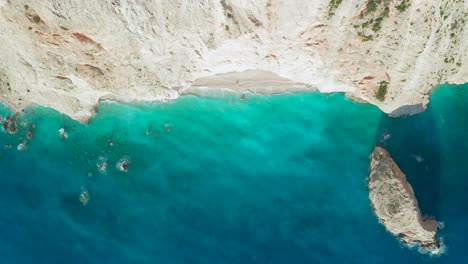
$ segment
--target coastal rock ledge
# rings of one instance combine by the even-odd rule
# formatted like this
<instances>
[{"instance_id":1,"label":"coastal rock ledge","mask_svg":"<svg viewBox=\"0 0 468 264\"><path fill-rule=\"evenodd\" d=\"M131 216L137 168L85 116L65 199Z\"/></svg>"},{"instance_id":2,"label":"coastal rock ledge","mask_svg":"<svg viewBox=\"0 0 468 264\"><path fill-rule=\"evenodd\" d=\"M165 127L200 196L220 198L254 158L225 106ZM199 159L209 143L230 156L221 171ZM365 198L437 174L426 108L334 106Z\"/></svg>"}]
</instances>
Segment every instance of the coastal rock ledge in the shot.
<instances>
[{"instance_id":1,"label":"coastal rock ledge","mask_svg":"<svg viewBox=\"0 0 468 264\"><path fill-rule=\"evenodd\" d=\"M410 245L419 245L421 249L436 253L440 251L440 245L436 238L436 234L438 225L436 220L422 218L414 192L406 177L384 148L376 146L371 156L370 171L368 179L369 197L374 211L380 221L386 228L390 232L398 237L403 244Z\"/></svg>"}]
</instances>

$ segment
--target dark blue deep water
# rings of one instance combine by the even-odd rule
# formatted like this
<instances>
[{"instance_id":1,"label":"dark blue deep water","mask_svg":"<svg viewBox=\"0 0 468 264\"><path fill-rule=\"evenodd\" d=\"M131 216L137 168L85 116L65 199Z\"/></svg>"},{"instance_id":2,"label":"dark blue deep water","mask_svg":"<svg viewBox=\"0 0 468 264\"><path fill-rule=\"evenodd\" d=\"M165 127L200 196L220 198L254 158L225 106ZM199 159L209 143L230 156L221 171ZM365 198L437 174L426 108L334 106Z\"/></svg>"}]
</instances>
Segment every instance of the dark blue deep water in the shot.
<instances>
[{"instance_id":1,"label":"dark blue deep water","mask_svg":"<svg viewBox=\"0 0 468 264\"><path fill-rule=\"evenodd\" d=\"M32 107L19 116L19 132L12 136L0 131L0 263L234 263L468 263L468 249L465 237L468 232L468 86L443 86L434 92L428 110L416 116L394 119L382 114L375 106L354 103L340 94L326 95L315 93L274 96L251 95L241 102L236 95L219 98L203 98L184 96L175 101L153 104L129 105L113 103L102 103L97 114L86 127L48 108ZM385 130L391 134L387 147L414 187L423 214L435 217L446 226L440 230L440 236L446 246L446 253L435 258L403 246L379 224L371 209L367 194L366 180L370 153ZM121 158L129 161L128 172L120 172L115 165ZM86 192L90 195L86 205L80 202L80 193ZM97 165L105 161L108 165L106 172L100 172ZM58 131L62 127L68 134L68 138L61 138ZM26 142L26 149L18 152L17 144ZM26 140L29 128L34 132L33 140ZM4 117L11 113L3 107L1 113Z\"/></svg>"}]
</instances>

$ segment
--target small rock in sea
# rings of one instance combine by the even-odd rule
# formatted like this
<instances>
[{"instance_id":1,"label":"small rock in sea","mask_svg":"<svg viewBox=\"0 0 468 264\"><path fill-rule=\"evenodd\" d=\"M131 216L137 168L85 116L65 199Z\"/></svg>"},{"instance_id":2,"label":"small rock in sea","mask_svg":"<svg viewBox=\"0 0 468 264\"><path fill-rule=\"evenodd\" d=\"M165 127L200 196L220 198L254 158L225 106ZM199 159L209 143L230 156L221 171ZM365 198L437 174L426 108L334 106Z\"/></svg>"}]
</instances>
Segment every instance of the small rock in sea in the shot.
<instances>
[{"instance_id":1,"label":"small rock in sea","mask_svg":"<svg viewBox=\"0 0 468 264\"><path fill-rule=\"evenodd\" d=\"M27 137L29 140L33 139L34 134L32 130L28 130Z\"/></svg>"},{"instance_id":2,"label":"small rock in sea","mask_svg":"<svg viewBox=\"0 0 468 264\"><path fill-rule=\"evenodd\" d=\"M27 127L28 125L27 121L23 121L22 124L23 127Z\"/></svg>"},{"instance_id":3,"label":"small rock in sea","mask_svg":"<svg viewBox=\"0 0 468 264\"><path fill-rule=\"evenodd\" d=\"M6 143L5 148L11 148L13 146L11 144L7 144Z\"/></svg>"},{"instance_id":4,"label":"small rock in sea","mask_svg":"<svg viewBox=\"0 0 468 264\"><path fill-rule=\"evenodd\" d=\"M3 123L3 127L4 131L8 132L10 134L15 134L17 132L17 128L16 119L15 117L8 117Z\"/></svg>"},{"instance_id":5,"label":"small rock in sea","mask_svg":"<svg viewBox=\"0 0 468 264\"><path fill-rule=\"evenodd\" d=\"M97 162L98 171L103 174L104 173L106 173L107 167L107 162L105 158L101 157L100 156L98 163Z\"/></svg>"},{"instance_id":6,"label":"small rock in sea","mask_svg":"<svg viewBox=\"0 0 468 264\"><path fill-rule=\"evenodd\" d=\"M382 138L384 141L388 141L391 137L391 134L386 131L385 130L382 134Z\"/></svg>"},{"instance_id":7,"label":"small rock in sea","mask_svg":"<svg viewBox=\"0 0 468 264\"><path fill-rule=\"evenodd\" d=\"M418 163L420 163L424 161L424 158L420 155L413 154L411 155L410 156L415 159Z\"/></svg>"},{"instance_id":8,"label":"small rock in sea","mask_svg":"<svg viewBox=\"0 0 468 264\"><path fill-rule=\"evenodd\" d=\"M79 197L79 201L83 204L82 205L86 206L88 203L90 199L90 195L87 189L83 187L82 186L81 192Z\"/></svg>"},{"instance_id":9,"label":"small rock in sea","mask_svg":"<svg viewBox=\"0 0 468 264\"><path fill-rule=\"evenodd\" d=\"M119 171L126 172L128 172L129 165L130 163L130 159L126 156L122 158L117 162L116 167Z\"/></svg>"},{"instance_id":10,"label":"small rock in sea","mask_svg":"<svg viewBox=\"0 0 468 264\"><path fill-rule=\"evenodd\" d=\"M437 221L433 219L422 217L414 192L405 175L393 160L388 152L382 147L376 146L371 156L370 173L368 178L369 198L376 216L389 232L398 237L402 243L409 245L417 244L424 250L436 254L441 251L441 246L436 236L438 225Z\"/></svg>"},{"instance_id":11,"label":"small rock in sea","mask_svg":"<svg viewBox=\"0 0 468 264\"><path fill-rule=\"evenodd\" d=\"M166 133L170 133L171 131L172 124L171 123L167 123L163 126L165 127L165 131Z\"/></svg>"},{"instance_id":12,"label":"small rock in sea","mask_svg":"<svg viewBox=\"0 0 468 264\"><path fill-rule=\"evenodd\" d=\"M59 134L60 139L61 138L68 139L69 136L67 132L66 132L64 128L62 128L58 130Z\"/></svg>"},{"instance_id":13,"label":"small rock in sea","mask_svg":"<svg viewBox=\"0 0 468 264\"><path fill-rule=\"evenodd\" d=\"M18 151L22 151L26 149L26 143L23 142L23 143L18 144L17 149Z\"/></svg>"}]
</instances>

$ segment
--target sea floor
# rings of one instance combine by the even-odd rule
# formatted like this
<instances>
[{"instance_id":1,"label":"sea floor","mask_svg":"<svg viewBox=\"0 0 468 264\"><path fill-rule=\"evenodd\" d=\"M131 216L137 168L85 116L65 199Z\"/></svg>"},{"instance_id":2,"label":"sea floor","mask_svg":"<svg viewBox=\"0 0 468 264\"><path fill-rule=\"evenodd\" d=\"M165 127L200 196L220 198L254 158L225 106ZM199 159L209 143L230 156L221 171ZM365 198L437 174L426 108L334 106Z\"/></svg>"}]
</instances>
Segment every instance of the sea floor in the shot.
<instances>
[{"instance_id":1,"label":"sea floor","mask_svg":"<svg viewBox=\"0 0 468 264\"><path fill-rule=\"evenodd\" d=\"M19 116L18 132L12 135L0 131L0 263L339 263L468 263L465 239L468 234L468 139L468 86L442 86L434 91L428 110L416 116L393 119L383 114L375 106L355 103L338 94L303 93L277 96L249 95L243 101L233 95L216 98L184 96L175 101L150 104L122 104L107 102L100 105L98 115L86 126L47 108L33 106ZM392 136L386 141L388 149L413 186L423 214L435 217L443 224L440 234L447 251L440 256L431 256L403 246L380 224L371 209L366 184L370 153L385 130ZM4 118L12 113L3 107L0 112Z\"/></svg>"}]
</instances>

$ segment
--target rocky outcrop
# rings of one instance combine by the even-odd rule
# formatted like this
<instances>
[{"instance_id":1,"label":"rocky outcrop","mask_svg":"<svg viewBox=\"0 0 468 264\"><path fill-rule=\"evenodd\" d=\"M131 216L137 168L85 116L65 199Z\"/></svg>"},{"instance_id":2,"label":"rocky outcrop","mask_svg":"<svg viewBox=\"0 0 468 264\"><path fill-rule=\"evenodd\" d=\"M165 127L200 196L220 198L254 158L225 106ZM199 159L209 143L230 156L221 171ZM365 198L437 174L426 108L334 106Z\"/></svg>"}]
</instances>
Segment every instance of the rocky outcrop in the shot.
<instances>
[{"instance_id":1,"label":"rocky outcrop","mask_svg":"<svg viewBox=\"0 0 468 264\"><path fill-rule=\"evenodd\" d=\"M417 244L423 249L435 252L439 251L440 246L436 238L436 233L438 225L435 220L422 218L414 192L411 186L407 181L405 176L384 148L376 146L371 156L370 173L368 180L369 196L373 209L380 221L386 228L390 232L398 237L402 243L410 245Z\"/></svg>"},{"instance_id":2,"label":"rocky outcrop","mask_svg":"<svg viewBox=\"0 0 468 264\"><path fill-rule=\"evenodd\" d=\"M428 102L430 90L439 83L468 83L468 6L467 1L451 0L429 1L405 0L316 0L312 1L284 0L201 0L197 1L179 0L168 1L150 0L101 0L97 1L63 0L34 1L28 0L0 0L0 95L2 100L18 110L30 104L38 104L54 108L76 119L84 121L92 115L99 100L109 99L125 101L173 99L194 88L198 94L201 87L231 88L243 91L284 92L315 88L323 92L344 91L352 97L376 104L386 113L402 114L422 111Z\"/></svg>"}]
</instances>

